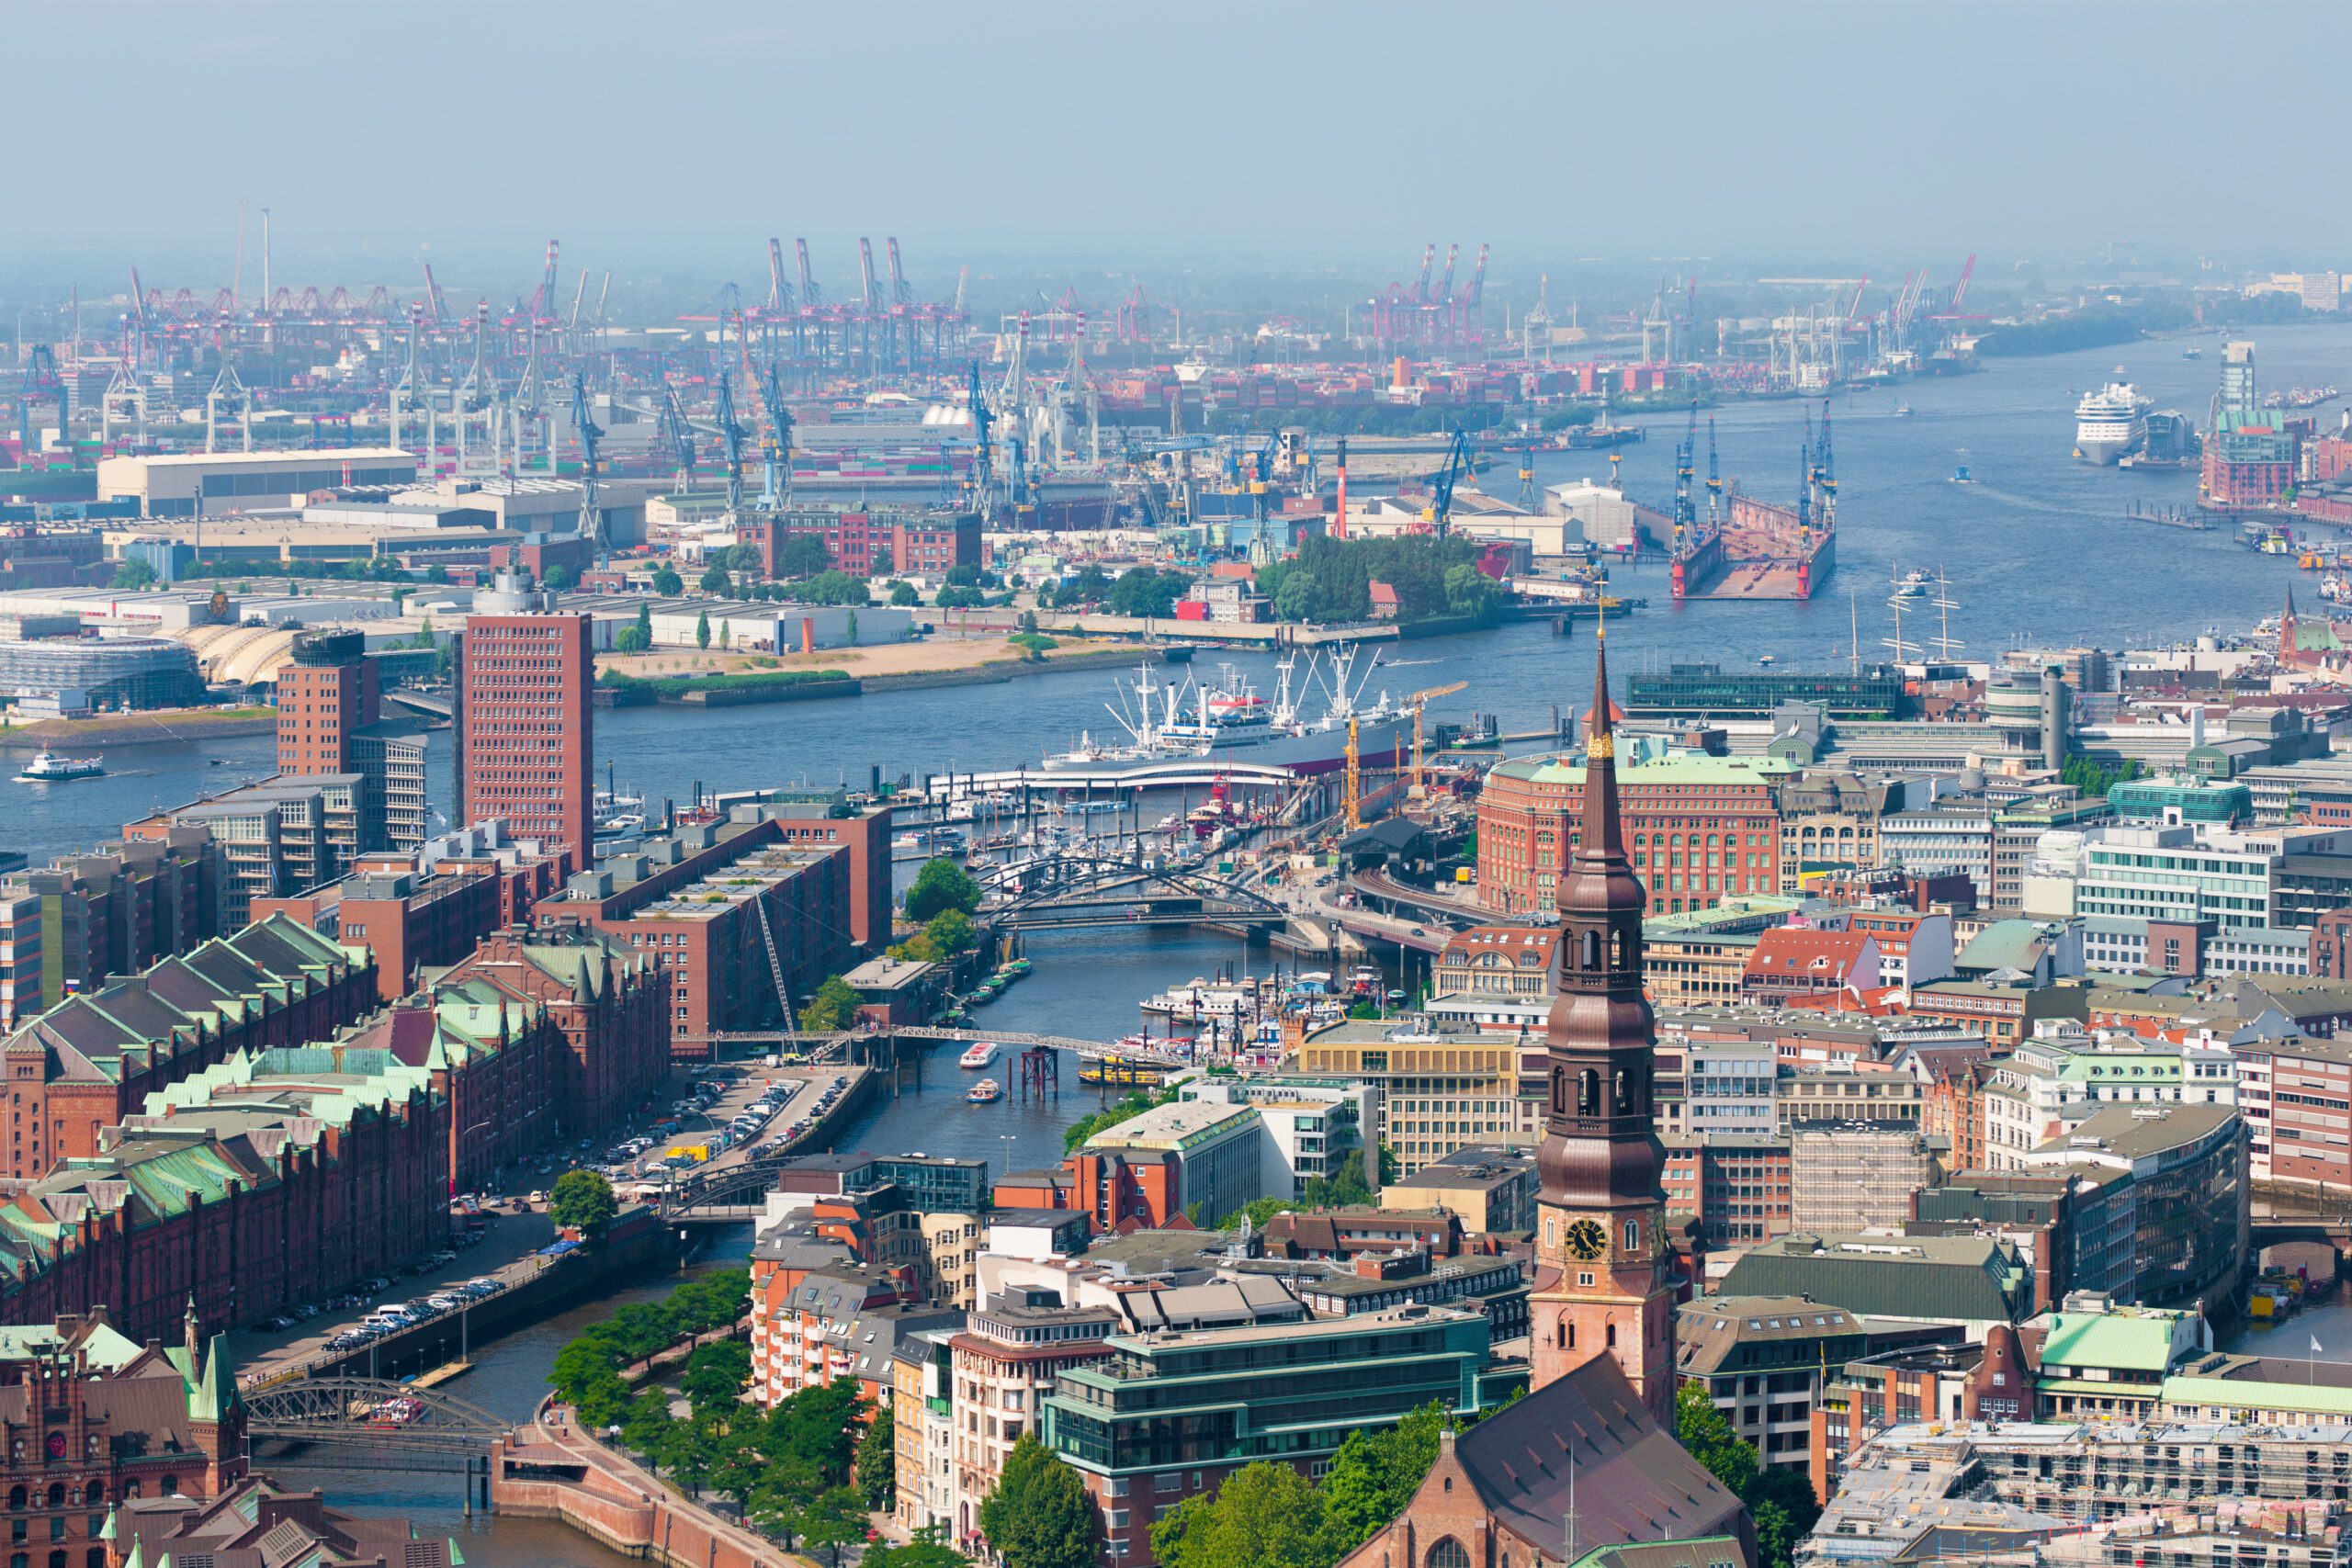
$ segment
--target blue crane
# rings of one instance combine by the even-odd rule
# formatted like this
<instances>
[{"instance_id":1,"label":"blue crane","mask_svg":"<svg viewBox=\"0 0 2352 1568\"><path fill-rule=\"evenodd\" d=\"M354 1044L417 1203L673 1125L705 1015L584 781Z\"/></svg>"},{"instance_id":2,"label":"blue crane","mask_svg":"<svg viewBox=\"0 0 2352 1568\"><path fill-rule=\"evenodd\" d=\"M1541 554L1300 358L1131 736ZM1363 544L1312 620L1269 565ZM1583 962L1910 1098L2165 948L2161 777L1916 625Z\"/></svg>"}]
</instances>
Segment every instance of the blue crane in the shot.
<instances>
[{"instance_id":1,"label":"blue crane","mask_svg":"<svg viewBox=\"0 0 2352 1568\"><path fill-rule=\"evenodd\" d=\"M1455 489L1459 479L1470 469L1470 450L1466 434L1458 427L1453 430L1444 463L1431 481L1431 503L1424 512L1422 531L1433 533L1441 536L1445 535Z\"/></svg>"},{"instance_id":2,"label":"blue crane","mask_svg":"<svg viewBox=\"0 0 2352 1568\"><path fill-rule=\"evenodd\" d=\"M582 455L582 497L579 533L594 540L600 561L609 557L609 543L603 515L596 501L599 441L605 432L591 419L583 376L575 371L572 390L572 420Z\"/></svg>"},{"instance_id":3,"label":"blue crane","mask_svg":"<svg viewBox=\"0 0 2352 1568\"><path fill-rule=\"evenodd\" d=\"M967 388L967 400L978 443L974 479L974 488L984 524L989 520L994 511L991 433L993 419L982 390L978 363L975 360L970 363Z\"/></svg>"},{"instance_id":4,"label":"blue crane","mask_svg":"<svg viewBox=\"0 0 2352 1568\"><path fill-rule=\"evenodd\" d=\"M778 368L772 359L756 385L766 417L766 428L762 437L763 488L759 500L760 508L770 511L781 509L789 485L792 417L785 401Z\"/></svg>"},{"instance_id":5,"label":"blue crane","mask_svg":"<svg viewBox=\"0 0 2352 1568\"><path fill-rule=\"evenodd\" d=\"M742 497L741 459L743 439L747 433L737 418L731 387L731 378L723 372L718 377L712 421L720 444L726 472L728 505L730 514L740 511Z\"/></svg>"},{"instance_id":6,"label":"blue crane","mask_svg":"<svg viewBox=\"0 0 2352 1568\"><path fill-rule=\"evenodd\" d=\"M692 429L686 419L675 388L664 375L662 381L663 399L660 409L659 429L662 443L673 460L675 471L674 483L680 490L691 490L695 481L696 446Z\"/></svg>"}]
</instances>

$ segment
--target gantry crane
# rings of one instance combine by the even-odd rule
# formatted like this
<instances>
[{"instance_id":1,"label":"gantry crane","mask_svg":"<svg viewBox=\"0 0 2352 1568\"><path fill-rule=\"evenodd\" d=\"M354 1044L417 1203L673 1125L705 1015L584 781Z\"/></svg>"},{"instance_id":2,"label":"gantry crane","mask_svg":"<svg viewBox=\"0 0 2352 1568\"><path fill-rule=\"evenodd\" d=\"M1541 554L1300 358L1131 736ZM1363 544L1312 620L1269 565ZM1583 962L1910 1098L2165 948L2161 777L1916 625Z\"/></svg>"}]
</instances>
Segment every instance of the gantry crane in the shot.
<instances>
[{"instance_id":1,"label":"gantry crane","mask_svg":"<svg viewBox=\"0 0 2352 1568\"><path fill-rule=\"evenodd\" d=\"M1470 448L1465 432L1457 427L1453 434L1444 463L1431 482L1430 504L1424 508L1419 532L1442 536L1446 534L1454 491L1459 479L1469 471L1471 465Z\"/></svg>"},{"instance_id":2,"label":"gantry crane","mask_svg":"<svg viewBox=\"0 0 2352 1568\"><path fill-rule=\"evenodd\" d=\"M582 461L581 475L582 500L578 533L594 540L600 565L609 558L610 546L604 517L596 498L598 444L604 431L591 419L582 374L574 371L571 406L574 432L581 447Z\"/></svg>"},{"instance_id":3,"label":"gantry crane","mask_svg":"<svg viewBox=\"0 0 2352 1568\"><path fill-rule=\"evenodd\" d=\"M713 424L719 442L725 470L728 511L731 517L741 511L742 497L742 445L746 431L737 419L729 376L722 374L717 378L713 413Z\"/></svg>"},{"instance_id":4,"label":"gantry crane","mask_svg":"<svg viewBox=\"0 0 2352 1568\"><path fill-rule=\"evenodd\" d=\"M792 417L786 404L776 365L772 359L756 385L766 418L766 428L762 436L763 488L759 502L762 510L780 510L789 489Z\"/></svg>"}]
</instances>

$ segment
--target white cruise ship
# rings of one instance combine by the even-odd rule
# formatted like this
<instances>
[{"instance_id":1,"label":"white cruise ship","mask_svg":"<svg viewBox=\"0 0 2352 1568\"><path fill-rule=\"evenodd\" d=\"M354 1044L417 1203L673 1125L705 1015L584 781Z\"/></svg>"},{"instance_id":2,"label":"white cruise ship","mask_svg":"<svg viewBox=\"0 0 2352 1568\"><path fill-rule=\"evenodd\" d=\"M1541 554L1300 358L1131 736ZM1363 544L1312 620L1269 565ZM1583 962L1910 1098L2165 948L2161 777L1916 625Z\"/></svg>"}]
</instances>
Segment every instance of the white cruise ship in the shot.
<instances>
[{"instance_id":1,"label":"white cruise ship","mask_svg":"<svg viewBox=\"0 0 2352 1568\"><path fill-rule=\"evenodd\" d=\"M2131 384L2109 383L2099 390L2084 396L2076 409L2078 423L2075 455L2082 460L2099 465L2112 464L2121 457L2140 449L2145 440L2147 426L2146 417L2154 401L2139 395Z\"/></svg>"}]
</instances>

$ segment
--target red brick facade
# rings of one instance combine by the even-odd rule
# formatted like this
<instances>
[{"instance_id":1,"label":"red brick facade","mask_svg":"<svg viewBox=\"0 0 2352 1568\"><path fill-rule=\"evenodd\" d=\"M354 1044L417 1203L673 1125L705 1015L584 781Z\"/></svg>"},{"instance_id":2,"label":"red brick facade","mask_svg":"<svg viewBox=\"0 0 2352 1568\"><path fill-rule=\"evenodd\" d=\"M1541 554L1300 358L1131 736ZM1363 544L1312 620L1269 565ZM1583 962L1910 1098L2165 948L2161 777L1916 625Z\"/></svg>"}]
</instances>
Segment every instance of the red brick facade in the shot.
<instances>
[{"instance_id":1,"label":"red brick facade","mask_svg":"<svg viewBox=\"0 0 2352 1568\"><path fill-rule=\"evenodd\" d=\"M543 1010L562 1041L551 1104L563 1137L583 1136L614 1122L653 1091L670 1071L670 1049L662 977L650 959L592 935L576 938L506 929L485 939L470 954L436 980L444 986L481 977Z\"/></svg>"},{"instance_id":2,"label":"red brick facade","mask_svg":"<svg viewBox=\"0 0 2352 1568\"><path fill-rule=\"evenodd\" d=\"M1779 817L1770 784L1759 774L1751 782L1690 783L1668 763L1650 781L1643 765L1619 771L1624 827L1634 874L1645 886L1646 913L1670 913L1710 908L1724 898L1779 891ZM1557 878L1577 841L1583 790L1581 779L1555 776L1580 770L1540 766L1532 778L1508 764L1490 773L1477 810L1478 884L1481 902L1502 913L1543 913L1552 908Z\"/></svg>"},{"instance_id":3,"label":"red brick facade","mask_svg":"<svg viewBox=\"0 0 2352 1568\"><path fill-rule=\"evenodd\" d=\"M458 764L462 819L469 824L501 818L514 836L571 852L575 865L585 865L593 856L594 786L592 684L594 680L591 619L583 615L525 614L469 616L460 644Z\"/></svg>"},{"instance_id":4,"label":"red brick facade","mask_svg":"<svg viewBox=\"0 0 2352 1568\"><path fill-rule=\"evenodd\" d=\"M737 538L760 551L764 576L776 577L778 551L783 540L795 536L815 536L825 542L829 567L862 577L889 572L938 578L956 567L982 565L980 521L977 513L907 513L847 511L837 513L821 512L790 513L745 518L737 523Z\"/></svg>"}]
</instances>

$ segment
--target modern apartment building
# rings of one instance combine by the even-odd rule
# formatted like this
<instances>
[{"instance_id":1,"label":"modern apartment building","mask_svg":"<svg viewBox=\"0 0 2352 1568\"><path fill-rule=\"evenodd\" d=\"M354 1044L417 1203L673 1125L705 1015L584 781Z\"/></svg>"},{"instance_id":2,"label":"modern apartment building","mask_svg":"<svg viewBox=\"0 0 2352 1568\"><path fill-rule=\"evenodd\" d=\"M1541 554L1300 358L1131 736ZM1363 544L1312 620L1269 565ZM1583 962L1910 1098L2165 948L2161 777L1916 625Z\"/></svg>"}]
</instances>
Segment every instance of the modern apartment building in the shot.
<instances>
[{"instance_id":1,"label":"modern apartment building","mask_svg":"<svg viewBox=\"0 0 2352 1568\"><path fill-rule=\"evenodd\" d=\"M518 838L539 840L552 851L570 851L575 869L587 867L594 855L593 620L584 614L554 614L547 599L503 581L497 594L478 594L476 604L492 604L513 612L469 615L459 645L456 708L458 819L469 823L502 818Z\"/></svg>"}]
</instances>

